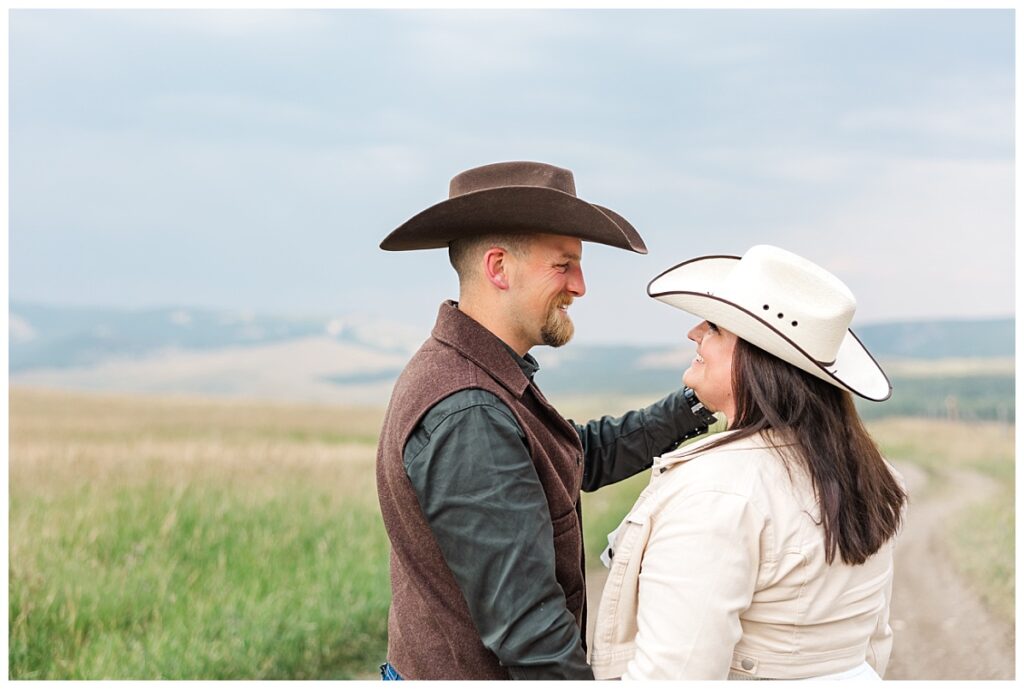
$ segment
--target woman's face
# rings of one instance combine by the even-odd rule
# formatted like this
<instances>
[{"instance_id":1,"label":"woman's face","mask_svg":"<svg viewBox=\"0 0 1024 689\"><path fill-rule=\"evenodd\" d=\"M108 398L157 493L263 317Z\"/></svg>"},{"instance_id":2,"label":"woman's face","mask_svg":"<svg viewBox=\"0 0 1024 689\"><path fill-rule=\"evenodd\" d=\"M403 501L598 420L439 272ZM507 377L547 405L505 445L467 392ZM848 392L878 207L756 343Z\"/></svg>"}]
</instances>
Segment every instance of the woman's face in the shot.
<instances>
[{"instance_id":1,"label":"woman's face","mask_svg":"<svg viewBox=\"0 0 1024 689\"><path fill-rule=\"evenodd\" d=\"M692 388L708 410L723 413L729 422L735 417L735 402L732 389L732 361L737 338L734 334L704 320L688 333L688 338L697 344L697 356L683 375L683 383Z\"/></svg>"}]
</instances>

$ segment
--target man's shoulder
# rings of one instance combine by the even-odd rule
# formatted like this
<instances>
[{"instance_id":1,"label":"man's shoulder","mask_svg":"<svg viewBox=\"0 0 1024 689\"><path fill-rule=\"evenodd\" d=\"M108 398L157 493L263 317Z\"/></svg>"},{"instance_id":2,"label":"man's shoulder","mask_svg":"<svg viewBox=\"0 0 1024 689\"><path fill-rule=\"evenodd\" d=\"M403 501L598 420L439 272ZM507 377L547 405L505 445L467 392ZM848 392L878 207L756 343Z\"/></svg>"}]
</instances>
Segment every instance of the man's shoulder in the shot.
<instances>
[{"instance_id":1,"label":"man's shoulder","mask_svg":"<svg viewBox=\"0 0 1024 689\"><path fill-rule=\"evenodd\" d=\"M437 385L442 383L464 385L477 379L480 373L479 365L471 361L460 351L430 336L417 350L406 364L398 378L399 384L406 382L421 385L425 383Z\"/></svg>"},{"instance_id":2,"label":"man's shoulder","mask_svg":"<svg viewBox=\"0 0 1024 689\"><path fill-rule=\"evenodd\" d=\"M477 361L445 343L431 337L426 340L410 359L397 378L392 392L391 405L398 407L412 406L421 409L423 404L435 406L463 389L476 389L492 391L494 398L501 398L507 387L494 378L494 374Z\"/></svg>"},{"instance_id":3,"label":"man's shoulder","mask_svg":"<svg viewBox=\"0 0 1024 689\"><path fill-rule=\"evenodd\" d=\"M479 387L479 371L472 365L467 366L464 358L456 351L432 338L428 338L413 355L399 374L392 391L391 402L392 406L412 403L416 407L438 395L444 397L462 388Z\"/></svg>"},{"instance_id":4,"label":"man's shoulder","mask_svg":"<svg viewBox=\"0 0 1024 689\"><path fill-rule=\"evenodd\" d=\"M411 434L403 452L403 459L407 466L427 448L432 447L431 455L446 456L448 452L440 448L452 448L474 444L484 436L525 437L521 426L507 405L493 393L479 388L468 388L459 390L445 397L428 409Z\"/></svg>"},{"instance_id":5,"label":"man's shoulder","mask_svg":"<svg viewBox=\"0 0 1024 689\"><path fill-rule=\"evenodd\" d=\"M475 410L486 416L493 416L499 420L505 419L518 426L514 416L508 406L493 392L480 388L471 387L458 390L440 400L426 412L420 425L430 432L449 419L469 411Z\"/></svg>"}]
</instances>

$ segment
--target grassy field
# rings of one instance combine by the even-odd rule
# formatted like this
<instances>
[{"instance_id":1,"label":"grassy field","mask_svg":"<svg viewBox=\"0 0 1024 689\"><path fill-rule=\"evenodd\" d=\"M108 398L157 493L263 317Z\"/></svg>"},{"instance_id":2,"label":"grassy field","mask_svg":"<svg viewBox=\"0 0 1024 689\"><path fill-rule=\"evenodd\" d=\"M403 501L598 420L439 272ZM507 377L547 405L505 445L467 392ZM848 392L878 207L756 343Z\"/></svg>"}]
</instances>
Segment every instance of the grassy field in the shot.
<instances>
[{"instance_id":1,"label":"grassy field","mask_svg":"<svg viewBox=\"0 0 1024 689\"><path fill-rule=\"evenodd\" d=\"M370 678L384 655L388 600L387 543L377 510L373 466L381 410L200 401L186 399L96 396L16 390L10 394L9 531L9 672L12 679L272 679ZM1007 486L1004 496L958 521L968 538L959 547L967 574L991 585L990 603L1013 608L1013 437L1005 425L948 425L934 421L880 421L871 425L887 452L922 464L939 480L952 465L993 475ZM587 558L594 562L612 530L648 479L643 475L585 497ZM635 400L566 400L565 413L581 420L603 409L628 408Z\"/></svg>"},{"instance_id":2,"label":"grassy field","mask_svg":"<svg viewBox=\"0 0 1024 689\"><path fill-rule=\"evenodd\" d=\"M383 652L388 600L387 543L376 507L373 464L380 411L76 396L15 392L11 395L9 669L11 678L212 678L345 678L368 674Z\"/></svg>"}]
</instances>

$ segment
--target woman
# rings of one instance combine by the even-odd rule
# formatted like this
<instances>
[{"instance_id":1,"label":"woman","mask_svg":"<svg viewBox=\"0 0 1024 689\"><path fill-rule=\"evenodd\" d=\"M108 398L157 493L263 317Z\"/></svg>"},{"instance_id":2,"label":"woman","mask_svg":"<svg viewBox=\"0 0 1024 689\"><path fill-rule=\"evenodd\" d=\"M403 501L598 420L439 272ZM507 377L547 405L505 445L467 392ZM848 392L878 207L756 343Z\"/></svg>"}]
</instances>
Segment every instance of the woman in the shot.
<instances>
[{"instance_id":1,"label":"woman","mask_svg":"<svg viewBox=\"0 0 1024 689\"><path fill-rule=\"evenodd\" d=\"M878 402L892 395L887 376L848 328L856 304L843 282L815 264L776 247L756 246L741 257L707 256L678 265L654 279L647 289L651 296L706 320L689 332L698 354L682 379L709 409L725 416L727 431L655 458L651 481L609 542L610 570L598 613L591 661L597 678L651 679L878 678L883 674L892 644L888 616L893 567L893 543L907 498L901 480L881 456L858 417L850 392Z\"/></svg>"}]
</instances>

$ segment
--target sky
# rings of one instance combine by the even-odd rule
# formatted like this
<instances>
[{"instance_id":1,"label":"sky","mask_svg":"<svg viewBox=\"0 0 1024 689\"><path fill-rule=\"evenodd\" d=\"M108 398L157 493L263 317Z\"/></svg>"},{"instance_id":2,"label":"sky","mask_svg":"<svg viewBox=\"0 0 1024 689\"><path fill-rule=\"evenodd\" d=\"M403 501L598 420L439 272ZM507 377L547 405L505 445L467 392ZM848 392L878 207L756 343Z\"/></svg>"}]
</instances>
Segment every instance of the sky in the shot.
<instances>
[{"instance_id":1,"label":"sky","mask_svg":"<svg viewBox=\"0 0 1024 689\"><path fill-rule=\"evenodd\" d=\"M1014 20L1013 10L168 10L18 10L9 16L10 299L45 304L140 308L175 306L286 315L368 315L429 330L442 299L457 297L457 283L444 251L383 252L378 242L413 214L446 198L450 177L469 167L505 160L537 160L570 168L580 198L609 207L631 220L651 250L646 257L588 242L582 255L588 293L572 307L578 341L596 344L677 342L694 320L645 296L648 281L672 265L703 254L741 254L754 244L775 244L816 261L844 279L858 299L857 324L926 319L1010 316L1014 311Z\"/></svg>"}]
</instances>

